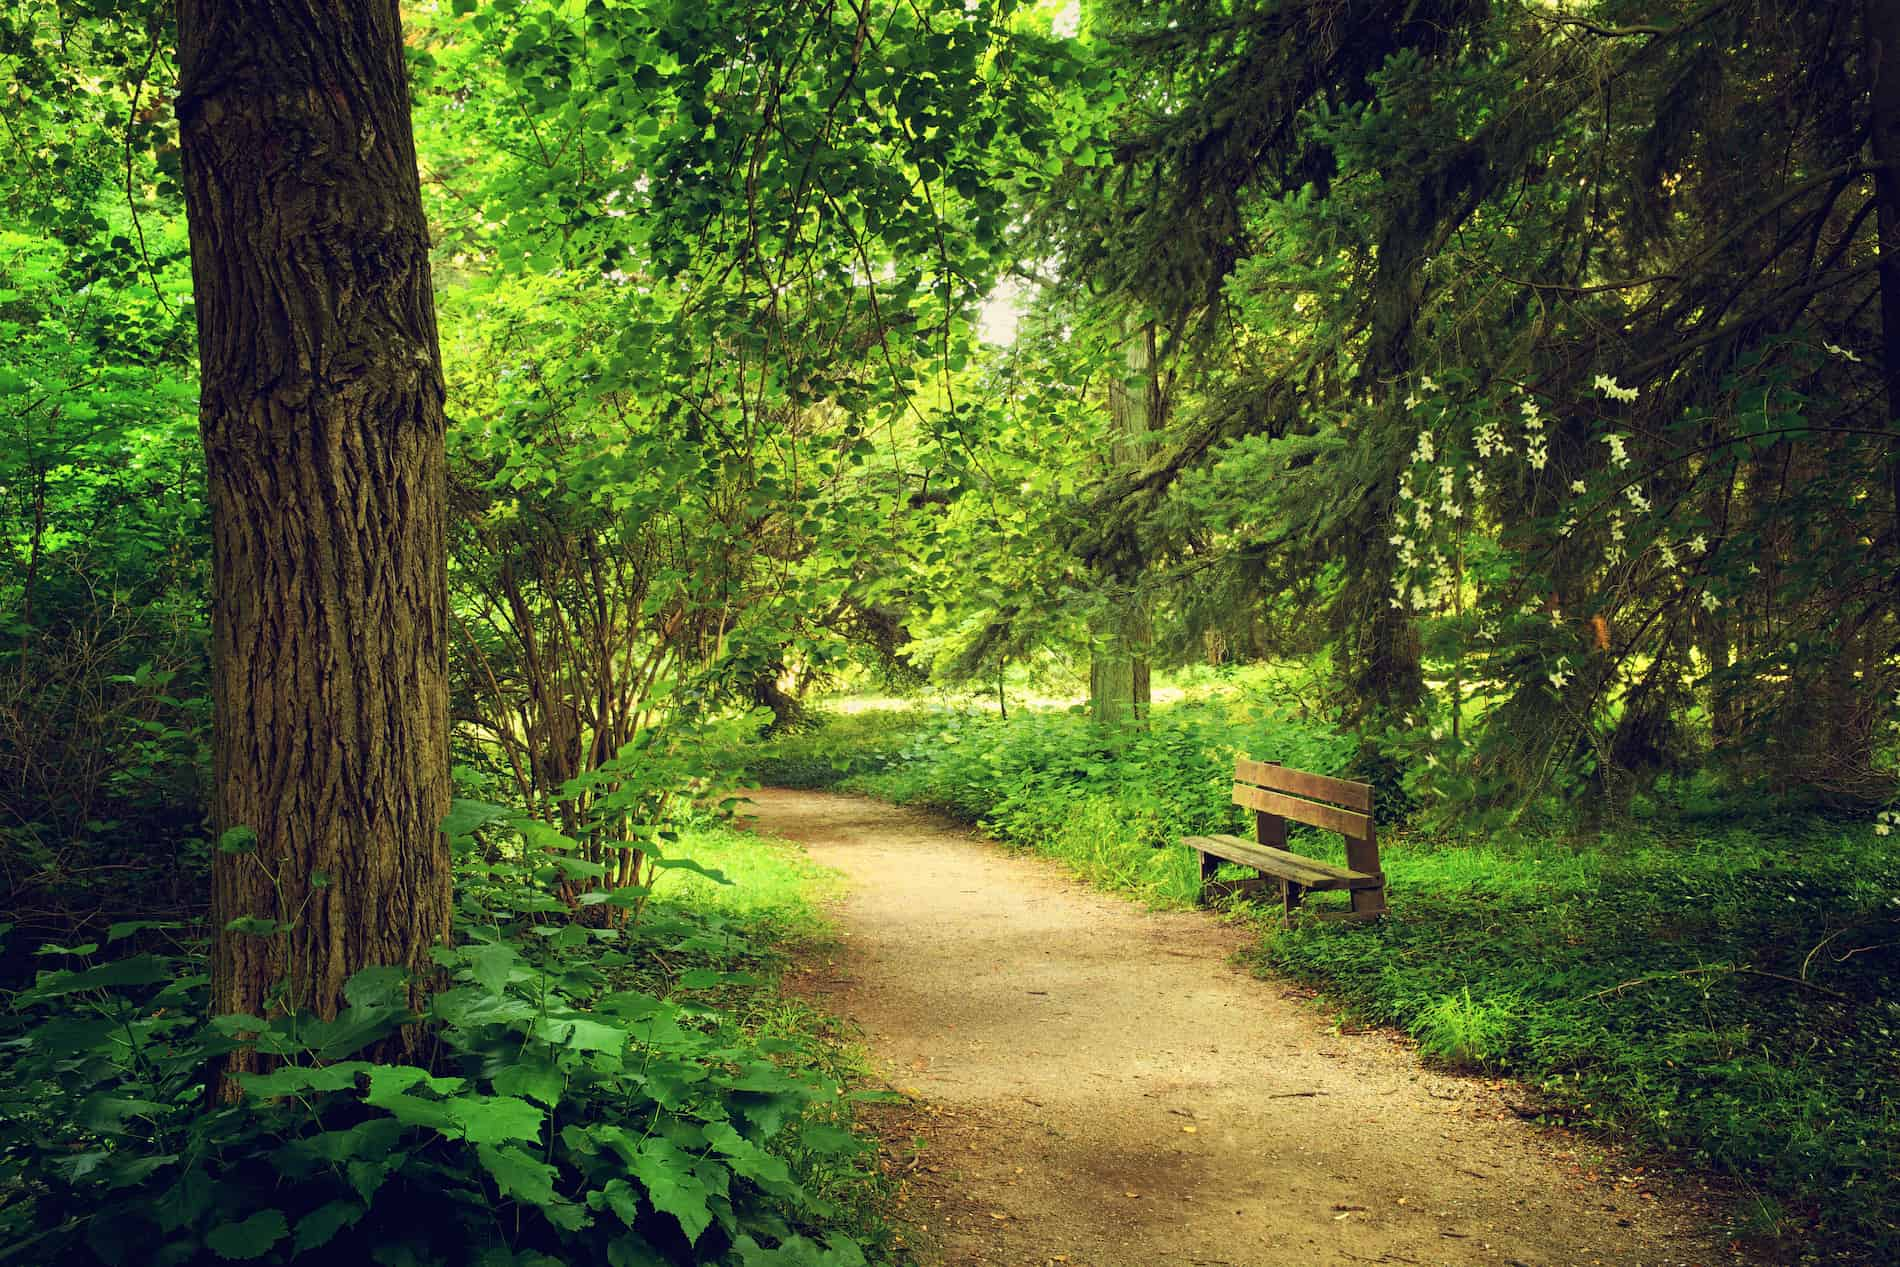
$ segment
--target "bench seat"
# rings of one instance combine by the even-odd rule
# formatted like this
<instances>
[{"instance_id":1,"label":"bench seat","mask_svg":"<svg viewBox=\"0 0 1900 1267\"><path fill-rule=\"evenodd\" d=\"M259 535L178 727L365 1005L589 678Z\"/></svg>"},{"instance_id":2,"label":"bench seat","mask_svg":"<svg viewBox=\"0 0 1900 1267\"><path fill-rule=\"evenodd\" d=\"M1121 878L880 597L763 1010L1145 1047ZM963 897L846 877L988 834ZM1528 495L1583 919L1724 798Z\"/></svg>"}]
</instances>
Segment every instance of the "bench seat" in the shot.
<instances>
[{"instance_id":1,"label":"bench seat","mask_svg":"<svg viewBox=\"0 0 1900 1267\"><path fill-rule=\"evenodd\" d=\"M1384 888L1385 881L1382 873L1365 873L1232 835L1186 836L1182 843L1203 853L1217 856L1293 882L1310 891L1333 891Z\"/></svg>"}]
</instances>

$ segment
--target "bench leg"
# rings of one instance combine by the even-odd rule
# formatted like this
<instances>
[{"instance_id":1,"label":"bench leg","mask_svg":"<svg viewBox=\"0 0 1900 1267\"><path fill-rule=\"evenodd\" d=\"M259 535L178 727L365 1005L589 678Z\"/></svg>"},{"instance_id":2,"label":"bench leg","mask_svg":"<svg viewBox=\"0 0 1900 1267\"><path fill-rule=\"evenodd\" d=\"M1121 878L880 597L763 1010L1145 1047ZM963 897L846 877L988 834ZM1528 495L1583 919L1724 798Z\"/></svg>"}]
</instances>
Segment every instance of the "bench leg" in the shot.
<instances>
[{"instance_id":1,"label":"bench leg","mask_svg":"<svg viewBox=\"0 0 1900 1267\"><path fill-rule=\"evenodd\" d=\"M1263 874L1246 879L1221 881L1215 878L1221 866L1225 865L1225 860L1216 855L1200 853L1201 882L1199 904L1203 906L1211 906L1219 899L1236 896L1251 898L1262 891L1269 881Z\"/></svg>"},{"instance_id":2,"label":"bench leg","mask_svg":"<svg viewBox=\"0 0 1900 1267\"><path fill-rule=\"evenodd\" d=\"M1214 899L1215 877L1220 865L1220 860L1213 855L1201 851L1199 855L1200 873L1200 885L1198 904L1204 906L1210 905Z\"/></svg>"},{"instance_id":3,"label":"bench leg","mask_svg":"<svg viewBox=\"0 0 1900 1267\"><path fill-rule=\"evenodd\" d=\"M1359 918L1368 919L1376 918L1386 910L1383 888L1352 890L1350 895L1352 915Z\"/></svg>"},{"instance_id":4,"label":"bench leg","mask_svg":"<svg viewBox=\"0 0 1900 1267\"><path fill-rule=\"evenodd\" d=\"M1295 913L1303 902L1303 897L1306 890L1304 886L1290 880L1282 880L1283 902L1283 925L1290 927Z\"/></svg>"}]
</instances>

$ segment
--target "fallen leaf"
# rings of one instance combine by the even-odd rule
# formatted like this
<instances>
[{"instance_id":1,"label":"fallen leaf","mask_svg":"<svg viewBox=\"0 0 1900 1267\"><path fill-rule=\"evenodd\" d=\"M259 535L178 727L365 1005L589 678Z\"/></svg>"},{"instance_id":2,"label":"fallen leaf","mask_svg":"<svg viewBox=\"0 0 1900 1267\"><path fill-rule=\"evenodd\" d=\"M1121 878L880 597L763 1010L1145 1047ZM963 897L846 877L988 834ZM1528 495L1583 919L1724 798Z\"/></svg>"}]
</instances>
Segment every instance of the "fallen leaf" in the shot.
<instances>
[{"instance_id":1,"label":"fallen leaf","mask_svg":"<svg viewBox=\"0 0 1900 1267\"><path fill-rule=\"evenodd\" d=\"M1193 1134L1197 1133L1197 1127L1190 1125L1181 1127L1182 1133Z\"/></svg>"}]
</instances>

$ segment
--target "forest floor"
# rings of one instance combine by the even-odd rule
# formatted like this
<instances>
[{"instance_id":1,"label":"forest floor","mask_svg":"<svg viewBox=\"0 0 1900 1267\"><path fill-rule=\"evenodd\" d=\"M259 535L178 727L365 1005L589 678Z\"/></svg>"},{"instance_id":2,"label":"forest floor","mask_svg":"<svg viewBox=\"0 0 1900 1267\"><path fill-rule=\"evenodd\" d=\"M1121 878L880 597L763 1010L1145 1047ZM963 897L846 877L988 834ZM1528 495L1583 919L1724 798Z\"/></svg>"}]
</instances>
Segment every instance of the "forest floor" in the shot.
<instances>
[{"instance_id":1,"label":"forest floor","mask_svg":"<svg viewBox=\"0 0 1900 1267\"><path fill-rule=\"evenodd\" d=\"M837 940L790 975L787 985L860 1028L874 1066L905 1098L870 1115L902 1184L897 1216L904 1243L926 1267L1268 1267L1367 1263L1571 1267L1734 1263L1707 1191L1592 1139L1525 1123L1513 1108L1527 1093L1514 1083L1434 1073L1392 1032L1344 1030L1302 990L1234 967L1247 930L1201 911L1156 912L1089 889L1054 862L1001 850L931 815L841 794L769 790L753 793L756 829L804 844L815 860L844 874L847 890L831 912Z\"/></svg>"}]
</instances>

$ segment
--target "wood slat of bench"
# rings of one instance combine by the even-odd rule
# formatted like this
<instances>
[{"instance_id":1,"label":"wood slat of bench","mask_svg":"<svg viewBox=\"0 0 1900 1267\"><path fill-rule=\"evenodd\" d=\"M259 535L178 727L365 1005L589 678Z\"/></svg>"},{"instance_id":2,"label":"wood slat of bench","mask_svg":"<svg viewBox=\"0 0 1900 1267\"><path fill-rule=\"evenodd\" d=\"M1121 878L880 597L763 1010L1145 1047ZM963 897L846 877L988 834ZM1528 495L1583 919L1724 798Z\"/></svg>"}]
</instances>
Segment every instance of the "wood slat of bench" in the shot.
<instances>
[{"instance_id":1,"label":"wood slat of bench","mask_svg":"<svg viewBox=\"0 0 1900 1267\"><path fill-rule=\"evenodd\" d=\"M1369 874L1229 835L1184 837L1183 843L1204 853L1212 854L1292 881L1308 889L1321 891L1381 888L1385 883L1382 875Z\"/></svg>"},{"instance_id":2,"label":"wood slat of bench","mask_svg":"<svg viewBox=\"0 0 1900 1267\"><path fill-rule=\"evenodd\" d=\"M1319 800L1335 802L1350 809L1369 813L1373 807L1371 790L1368 784L1339 779L1241 757L1235 764L1235 781L1256 784L1268 789Z\"/></svg>"},{"instance_id":3,"label":"wood slat of bench","mask_svg":"<svg viewBox=\"0 0 1900 1267\"><path fill-rule=\"evenodd\" d=\"M1356 839L1368 839L1372 821L1369 815L1311 801L1236 781L1233 787L1233 802L1238 805L1340 833Z\"/></svg>"}]
</instances>

